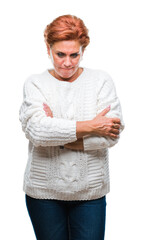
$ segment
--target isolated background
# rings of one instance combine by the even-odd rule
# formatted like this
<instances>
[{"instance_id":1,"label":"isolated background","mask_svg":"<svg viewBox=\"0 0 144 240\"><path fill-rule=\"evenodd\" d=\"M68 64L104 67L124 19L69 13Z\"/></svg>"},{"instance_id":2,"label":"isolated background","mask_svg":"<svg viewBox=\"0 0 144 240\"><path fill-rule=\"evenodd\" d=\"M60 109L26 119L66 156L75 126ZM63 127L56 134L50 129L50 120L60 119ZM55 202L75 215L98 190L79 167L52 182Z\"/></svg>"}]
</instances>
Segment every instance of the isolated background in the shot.
<instances>
[{"instance_id":1,"label":"isolated background","mask_svg":"<svg viewBox=\"0 0 144 240\"><path fill-rule=\"evenodd\" d=\"M0 95L1 127L1 152L0 173L0 212L1 224L0 239L9 239L22 240L26 239L34 240L35 238L25 204L24 193L22 190L24 172L27 160L27 152L28 140L24 137L19 120L19 109L22 102L23 95L23 83L28 76L34 73L40 73L52 66L48 57L43 37L43 32L46 26L56 17L65 14L72 14L82 18L88 28L91 41L85 52L81 66L104 70L108 72L114 80L119 98L121 102L125 125L125 129L121 135L121 140L116 146L110 149L110 163L111 191L107 196L107 219L105 240L112 240L144 239L143 225L144 205L144 178L143 174L144 170L143 163L144 159L143 124L144 116L143 111L143 106L144 56L144 12L143 1L137 0L93 0L85 1L79 0L75 1L61 0L62 1L12 0L14 1L7 0L0 3L0 54L1 66L0 71L1 91Z\"/></svg>"}]
</instances>

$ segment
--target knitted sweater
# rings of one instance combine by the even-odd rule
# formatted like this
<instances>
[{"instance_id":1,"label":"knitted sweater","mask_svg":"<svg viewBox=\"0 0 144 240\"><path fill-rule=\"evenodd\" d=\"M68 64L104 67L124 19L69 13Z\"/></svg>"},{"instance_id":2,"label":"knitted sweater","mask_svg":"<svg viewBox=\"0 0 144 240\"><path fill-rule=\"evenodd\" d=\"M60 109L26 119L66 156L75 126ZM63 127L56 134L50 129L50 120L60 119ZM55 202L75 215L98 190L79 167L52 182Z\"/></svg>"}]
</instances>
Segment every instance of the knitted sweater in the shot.
<instances>
[{"instance_id":1,"label":"knitted sweater","mask_svg":"<svg viewBox=\"0 0 144 240\"><path fill-rule=\"evenodd\" d=\"M40 74L34 74L30 76L25 80L23 90L23 101L19 111L19 118L21 122L23 130L27 139L29 139L27 165L25 171L23 189L26 194L32 197L37 198L67 200L88 200L100 198L108 193L110 189L108 155L108 148L113 146L117 143L119 139L112 139L112 138L87 135L83 137L84 150L73 150L59 147L60 146L77 140L76 133L76 122L79 121L91 120L106 107L110 104L111 108L106 117L117 117L121 119L121 124L120 133L124 127L119 99L118 99L113 81L108 73L104 71L91 69L84 67L80 76L74 82L61 81L53 77L47 70ZM47 117L43 108L43 103L47 104L53 112L53 118Z\"/></svg>"}]
</instances>

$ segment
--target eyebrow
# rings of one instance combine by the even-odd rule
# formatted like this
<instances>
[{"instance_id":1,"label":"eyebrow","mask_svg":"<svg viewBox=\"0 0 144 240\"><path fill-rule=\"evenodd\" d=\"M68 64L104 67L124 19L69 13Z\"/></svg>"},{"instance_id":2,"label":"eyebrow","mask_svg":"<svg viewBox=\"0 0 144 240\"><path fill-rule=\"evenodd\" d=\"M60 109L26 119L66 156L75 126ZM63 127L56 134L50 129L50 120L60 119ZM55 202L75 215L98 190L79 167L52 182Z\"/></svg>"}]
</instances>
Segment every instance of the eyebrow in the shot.
<instances>
[{"instance_id":1,"label":"eyebrow","mask_svg":"<svg viewBox=\"0 0 144 240\"><path fill-rule=\"evenodd\" d=\"M66 54L62 52L57 50L56 53L61 53L65 55L66 55ZM79 54L79 50L78 52L73 52L75 53L70 54L70 56L75 54Z\"/></svg>"}]
</instances>

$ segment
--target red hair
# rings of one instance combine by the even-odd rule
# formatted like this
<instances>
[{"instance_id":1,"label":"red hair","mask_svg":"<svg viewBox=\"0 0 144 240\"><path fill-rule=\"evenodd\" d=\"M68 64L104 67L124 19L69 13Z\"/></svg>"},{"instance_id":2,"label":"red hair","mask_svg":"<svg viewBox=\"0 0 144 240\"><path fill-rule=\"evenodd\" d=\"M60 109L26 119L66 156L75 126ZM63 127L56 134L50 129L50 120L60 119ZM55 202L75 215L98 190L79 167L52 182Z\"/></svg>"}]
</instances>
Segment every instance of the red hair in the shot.
<instances>
[{"instance_id":1,"label":"red hair","mask_svg":"<svg viewBox=\"0 0 144 240\"><path fill-rule=\"evenodd\" d=\"M78 40L81 46L84 48L89 44L90 40L89 36L88 35L88 30L85 25L83 21L75 16L71 15L62 15L64 16L60 16L55 19L48 25L46 27L44 31L44 35L45 43L51 46L56 42L66 40Z\"/></svg>"}]
</instances>

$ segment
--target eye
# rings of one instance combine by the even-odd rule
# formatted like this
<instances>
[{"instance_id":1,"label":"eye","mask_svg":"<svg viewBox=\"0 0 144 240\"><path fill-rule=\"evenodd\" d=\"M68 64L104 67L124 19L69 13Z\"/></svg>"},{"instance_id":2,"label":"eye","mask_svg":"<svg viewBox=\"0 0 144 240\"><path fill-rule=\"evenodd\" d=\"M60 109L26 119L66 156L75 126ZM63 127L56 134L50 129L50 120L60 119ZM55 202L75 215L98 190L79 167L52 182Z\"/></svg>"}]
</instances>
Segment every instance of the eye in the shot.
<instances>
[{"instance_id":1,"label":"eye","mask_svg":"<svg viewBox=\"0 0 144 240\"><path fill-rule=\"evenodd\" d=\"M65 56L65 54L60 52L57 53L58 57L60 57L61 58Z\"/></svg>"},{"instance_id":2,"label":"eye","mask_svg":"<svg viewBox=\"0 0 144 240\"><path fill-rule=\"evenodd\" d=\"M75 58L80 54L76 53L73 53L75 54L71 54L72 59L73 58Z\"/></svg>"}]
</instances>

